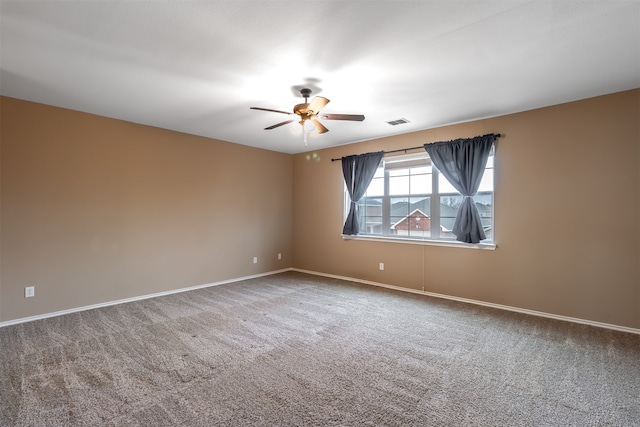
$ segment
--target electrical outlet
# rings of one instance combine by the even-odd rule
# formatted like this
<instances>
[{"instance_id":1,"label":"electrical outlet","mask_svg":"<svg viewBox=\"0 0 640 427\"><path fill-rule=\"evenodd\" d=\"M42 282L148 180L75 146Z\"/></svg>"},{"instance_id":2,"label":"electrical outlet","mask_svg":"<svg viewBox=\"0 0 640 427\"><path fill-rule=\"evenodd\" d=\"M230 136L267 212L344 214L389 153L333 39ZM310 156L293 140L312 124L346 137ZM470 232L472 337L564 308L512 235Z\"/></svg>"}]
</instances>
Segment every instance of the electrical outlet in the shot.
<instances>
[{"instance_id":1,"label":"electrical outlet","mask_svg":"<svg viewBox=\"0 0 640 427\"><path fill-rule=\"evenodd\" d=\"M384 270L384 263L380 262L382 263L379 263L379 270L382 270L380 271Z\"/></svg>"},{"instance_id":2,"label":"electrical outlet","mask_svg":"<svg viewBox=\"0 0 640 427\"><path fill-rule=\"evenodd\" d=\"M277 258L279 260L283 259L282 258L282 254L280 253L278 253Z\"/></svg>"},{"instance_id":3,"label":"electrical outlet","mask_svg":"<svg viewBox=\"0 0 640 427\"><path fill-rule=\"evenodd\" d=\"M253 257L253 263L256 264L257 264L258 260L258 259L257 257Z\"/></svg>"},{"instance_id":4,"label":"electrical outlet","mask_svg":"<svg viewBox=\"0 0 640 427\"><path fill-rule=\"evenodd\" d=\"M29 287L25 287L24 294L25 294L25 298L34 297L35 295L35 286L27 286Z\"/></svg>"}]
</instances>

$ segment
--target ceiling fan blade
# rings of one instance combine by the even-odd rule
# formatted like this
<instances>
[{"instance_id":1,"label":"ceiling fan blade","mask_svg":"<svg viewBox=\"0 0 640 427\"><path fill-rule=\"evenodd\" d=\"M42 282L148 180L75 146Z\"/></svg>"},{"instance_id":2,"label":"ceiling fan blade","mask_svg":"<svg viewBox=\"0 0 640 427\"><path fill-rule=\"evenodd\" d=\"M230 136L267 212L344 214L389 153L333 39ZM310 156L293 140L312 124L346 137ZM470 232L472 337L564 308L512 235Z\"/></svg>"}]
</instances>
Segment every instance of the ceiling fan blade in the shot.
<instances>
[{"instance_id":1,"label":"ceiling fan blade","mask_svg":"<svg viewBox=\"0 0 640 427\"><path fill-rule=\"evenodd\" d=\"M294 121L295 120L289 120L285 121L272 125L268 127L264 128L264 130L269 130L285 125Z\"/></svg>"},{"instance_id":2,"label":"ceiling fan blade","mask_svg":"<svg viewBox=\"0 0 640 427\"><path fill-rule=\"evenodd\" d=\"M319 135L320 134L325 133L329 131L324 125L317 120L315 119L311 119L312 122L316 128L316 129Z\"/></svg>"},{"instance_id":3,"label":"ceiling fan blade","mask_svg":"<svg viewBox=\"0 0 640 427\"><path fill-rule=\"evenodd\" d=\"M340 120L359 121L363 121L366 117L363 115L341 114L327 114L322 116L323 119L332 120Z\"/></svg>"},{"instance_id":4,"label":"ceiling fan blade","mask_svg":"<svg viewBox=\"0 0 640 427\"><path fill-rule=\"evenodd\" d=\"M330 100L326 98L320 96L316 96L309 104L307 108L307 111L312 112L312 114L317 114L324 106L330 102Z\"/></svg>"},{"instance_id":5,"label":"ceiling fan blade","mask_svg":"<svg viewBox=\"0 0 640 427\"><path fill-rule=\"evenodd\" d=\"M250 109L265 111L280 113L285 114L291 115L294 113L279 110L271 109L256 107L250 107Z\"/></svg>"}]
</instances>

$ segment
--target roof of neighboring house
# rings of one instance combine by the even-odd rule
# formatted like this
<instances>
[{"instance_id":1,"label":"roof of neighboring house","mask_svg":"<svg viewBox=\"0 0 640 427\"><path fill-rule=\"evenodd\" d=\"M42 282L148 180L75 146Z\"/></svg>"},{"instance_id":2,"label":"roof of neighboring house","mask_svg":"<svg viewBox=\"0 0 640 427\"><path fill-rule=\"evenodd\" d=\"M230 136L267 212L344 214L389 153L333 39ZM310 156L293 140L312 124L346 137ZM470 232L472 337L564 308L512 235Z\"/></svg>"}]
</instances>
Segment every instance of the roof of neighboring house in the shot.
<instances>
[{"instance_id":1,"label":"roof of neighboring house","mask_svg":"<svg viewBox=\"0 0 640 427\"><path fill-rule=\"evenodd\" d=\"M431 218L430 205L430 198L425 198L413 203L404 200L391 205L391 215L392 228L403 220L417 211L421 212L427 217ZM440 203L440 225L442 229L449 231L453 229L457 210L449 205ZM481 214L491 212L492 206L480 203L475 204ZM366 201L368 206L382 206L381 198L370 198ZM491 227L487 224L485 224L485 230Z\"/></svg>"},{"instance_id":2,"label":"roof of neighboring house","mask_svg":"<svg viewBox=\"0 0 640 427\"><path fill-rule=\"evenodd\" d=\"M391 206L391 216L393 222L397 223L398 221L393 221L396 218L402 218L400 221L408 216L414 211L418 210L425 214L427 217L431 217L430 206L430 199L423 199L415 203L401 202L396 203ZM441 228L448 230L452 230L457 210L445 204L440 203L440 211L441 217L440 222Z\"/></svg>"},{"instance_id":3,"label":"roof of neighboring house","mask_svg":"<svg viewBox=\"0 0 640 427\"><path fill-rule=\"evenodd\" d=\"M413 211L408 215L399 220L392 224L390 228L393 229L398 225L406 220L410 217L423 217L428 218L430 217L419 209L416 209ZM422 214L420 215L416 215L417 213Z\"/></svg>"}]
</instances>

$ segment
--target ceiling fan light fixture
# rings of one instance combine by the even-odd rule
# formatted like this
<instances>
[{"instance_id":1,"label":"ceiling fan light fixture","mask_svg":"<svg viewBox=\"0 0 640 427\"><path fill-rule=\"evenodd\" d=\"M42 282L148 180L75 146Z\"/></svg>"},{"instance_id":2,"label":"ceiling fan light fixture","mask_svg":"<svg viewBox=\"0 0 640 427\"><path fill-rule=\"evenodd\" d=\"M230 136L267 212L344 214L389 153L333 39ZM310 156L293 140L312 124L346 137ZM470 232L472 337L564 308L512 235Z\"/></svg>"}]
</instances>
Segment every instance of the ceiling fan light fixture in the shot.
<instances>
[{"instance_id":1,"label":"ceiling fan light fixture","mask_svg":"<svg viewBox=\"0 0 640 427\"><path fill-rule=\"evenodd\" d=\"M316 130L316 128L313 122L309 119L307 119L305 118L299 122L305 132L310 132L308 133L315 132Z\"/></svg>"},{"instance_id":2,"label":"ceiling fan light fixture","mask_svg":"<svg viewBox=\"0 0 640 427\"><path fill-rule=\"evenodd\" d=\"M317 118L332 120L363 121L365 115L343 114L328 114L320 116L319 113L331 100L317 95L310 103L308 99L311 94L311 89L303 88L299 92L304 98L305 103L296 104L293 108L293 112L257 107L250 107L250 109L266 111L290 115L298 115L300 119L299 123L303 130L305 146L306 146L308 136L311 134L322 134L329 131ZM265 130L270 130L292 122L295 120L288 120L265 128Z\"/></svg>"},{"instance_id":3,"label":"ceiling fan light fixture","mask_svg":"<svg viewBox=\"0 0 640 427\"><path fill-rule=\"evenodd\" d=\"M308 143L308 138L313 134L311 133L316 134L317 133L315 124L311 120L307 118L303 118L299 123L301 124L303 132L303 141L306 147Z\"/></svg>"}]
</instances>

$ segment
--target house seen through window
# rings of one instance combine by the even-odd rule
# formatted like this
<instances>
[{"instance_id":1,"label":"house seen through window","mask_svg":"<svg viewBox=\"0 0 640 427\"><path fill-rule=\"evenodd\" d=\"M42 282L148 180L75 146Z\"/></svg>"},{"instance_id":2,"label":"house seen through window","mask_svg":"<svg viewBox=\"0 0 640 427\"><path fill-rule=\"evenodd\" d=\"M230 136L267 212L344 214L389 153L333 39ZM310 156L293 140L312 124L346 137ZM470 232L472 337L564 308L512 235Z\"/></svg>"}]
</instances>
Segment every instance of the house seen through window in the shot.
<instances>
[{"instance_id":1,"label":"house seen through window","mask_svg":"<svg viewBox=\"0 0 640 427\"><path fill-rule=\"evenodd\" d=\"M359 214L358 219L360 227L359 235L397 238L431 240L455 240L455 236L451 232L458 210L463 198L440 172L434 167L426 154L397 156L384 159L371 182L365 195L359 202ZM475 204L478 209L487 238L484 242L493 242L493 154L489 157L478 192L474 198Z\"/></svg>"}]
</instances>

